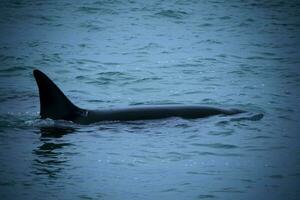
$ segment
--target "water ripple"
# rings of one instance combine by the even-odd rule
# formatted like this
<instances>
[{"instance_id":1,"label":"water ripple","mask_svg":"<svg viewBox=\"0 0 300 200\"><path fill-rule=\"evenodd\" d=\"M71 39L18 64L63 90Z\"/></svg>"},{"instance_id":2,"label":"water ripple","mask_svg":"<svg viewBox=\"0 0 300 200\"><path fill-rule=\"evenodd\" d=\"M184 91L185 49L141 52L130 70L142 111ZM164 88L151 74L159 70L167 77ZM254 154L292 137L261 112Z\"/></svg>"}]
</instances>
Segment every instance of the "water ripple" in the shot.
<instances>
[{"instance_id":1,"label":"water ripple","mask_svg":"<svg viewBox=\"0 0 300 200\"><path fill-rule=\"evenodd\" d=\"M169 18L180 19L184 18L187 14L188 16L188 13L183 11L175 10L163 10L161 11L156 13L155 15Z\"/></svg>"},{"instance_id":2,"label":"water ripple","mask_svg":"<svg viewBox=\"0 0 300 200\"><path fill-rule=\"evenodd\" d=\"M193 143L190 145L197 146L206 147L216 149L231 149L238 148L238 146L229 144L217 143L211 143L207 144L199 143Z\"/></svg>"}]
</instances>

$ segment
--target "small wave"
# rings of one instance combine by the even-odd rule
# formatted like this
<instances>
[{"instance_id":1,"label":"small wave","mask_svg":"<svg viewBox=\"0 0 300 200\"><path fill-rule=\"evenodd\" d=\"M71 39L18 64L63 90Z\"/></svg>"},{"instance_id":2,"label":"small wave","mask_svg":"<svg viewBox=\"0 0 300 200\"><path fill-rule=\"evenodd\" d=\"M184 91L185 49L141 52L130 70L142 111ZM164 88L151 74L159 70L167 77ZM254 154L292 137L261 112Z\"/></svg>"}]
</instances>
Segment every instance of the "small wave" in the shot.
<instances>
[{"instance_id":1,"label":"small wave","mask_svg":"<svg viewBox=\"0 0 300 200\"><path fill-rule=\"evenodd\" d=\"M107 14L116 14L112 9L99 7L91 6L82 6L80 7L79 7L77 11L81 12L79 13L88 14L102 14L100 15Z\"/></svg>"},{"instance_id":2,"label":"small wave","mask_svg":"<svg viewBox=\"0 0 300 200\"><path fill-rule=\"evenodd\" d=\"M168 10L163 10L155 14L156 16L169 17L167 18L181 19L187 15L189 13L184 12L184 11Z\"/></svg>"},{"instance_id":3,"label":"small wave","mask_svg":"<svg viewBox=\"0 0 300 200\"><path fill-rule=\"evenodd\" d=\"M202 40L196 43L201 44L201 43L208 44L213 44L211 45L216 44L221 44L223 43L215 39L209 39L205 40Z\"/></svg>"},{"instance_id":4,"label":"small wave","mask_svg":"<svg viewBox=\"0 0 300 200\"><path fill-rule=\"evenodd\" d=\"M61 137L64 135L72 133L76 131L79 126L79 125L76 124L70 121L61 120L43 119L36 119L32 120L29 120L25 121L25 124L29 127L35 127L39 129L39 133L40 133L42 137L54 137L56 138Z\"/></svg>"},{"instance_id":5,"label":"small wave","mask_svg":"<svg viewBox=\"0 0 300 200\"><path fill-rule=\"evenodd\" d=\"M240 157L245 155L238 153L218 153L214 152L202 151L193 151L189 153L195 154L201 156L212 156L227 157Z\"/></svg>"},{"instance_id":6,"label":"small wave","mask_svg":"<svg viewBox=\"0 0 300 200\"><path fill-rule=\"evenodd\" d=\"M169 189L161 190L160 192L164 193L171 192L175 192L179 190L176 188L170 188Z\"/></svg>"},{"instance_id":7,"label":"small wave","mask_svg":"<svg viewBox=\"0 0 300 200\"><path fill-rule=\"evenodd\" d=\"M28 70L28 67L14 66L16 67L11 67L3 69L0 70L0 73L10 73L24 71Z\"/></svg>"},{"instance_id":8,"label":"small wave","mask_svg":"<svg viewBox=\"0 0 300 200\"><path fill-rule=\"evenodd\" d=\"M212 199L217 197L214 195L204 194L206 195L199 195L198 198L201 199Z\"/></svg>"},{"instance_id":9,"label":"small wave","mask_svg":"<svg viewBox=\"0 0 300 200\"><path fill-rule=\"evenodd\" d=\"M238 148L238 146L229 144L215 143L208 144L196 143L192 143L191 145L195 146L199 146L212 148L217 149L231 149Z\"/></svg>"},{"instance_id":10,"label":"small wave","mask_svg":"<svg viewBox=\"0 0 300 200\"><path fill-rule=\"evenodd\" d=\"M249 27L251 25L249 23L243 22L241 23L239 23L236 27L240 28L243 27Z\"/></svg>"},{"instance_id":11,"label":"small wave","mask_svg":"<svg viewBox=\"0 0 300 200\"><path fill-rule=\"evenodd\" d=\"M264 116L263 114L259 113L260 114L255 114L250 116L240 117L231 119L230 121L242 121L246 120L253 121L257 121L261 120Z\"/></svg>"},{"instance_id":12,"label":"small wave","mask_svg":"<svg viewBox=\"0 0 300 200\"><path fill-rule=\"evenodd\" d=\"M102 6L113 6L123 4L123 2L121 1L115 0L111 1L113 0L100 0L102 1L97 1L93 3L93 5Z\"/></svg>"},{"instance_id":13,"label":"small wave","mask_svg":"<svg viewBox=\"0 0 300 200\"><path fill-rule=\"evenodd\" d=\"M11 8L15 9L22 8L28 6L28 2L26 1L7 1L10 3L6 3L4 6L7 8Z\"/></svg>"},{"instance_id":14,"label":"small wave","mask_svg":"<svg viewBox=\"0 0 300 200\"><path fill-rule=\"evenodd\" d=\"M115 71L108 71L110 72L105 72L97 73L96 75L97 77L93 80L86 82L90 84L102 85L113 84L122 85L127 83L130 81L134 80L134 77L126 73ZM85 78L81 76L77 78L83 80Z\"/></svg>"},{"instance_id":15,"label":"small wave","mask_svg":"<svg viewBox=\"0 0 300 200\"><path fill-rule=\"evenodd\" d=\"M35 115L28 113L8 113L4 114L1 114L0 117L0 127L5 128L21 128L27 126L29 126L30 125L26 123L29 121L35 120Z\"/></svg>"},{"instance_id":16,"label":"small wave","mask_svg":"<svg viewBox=\"0 0 300 200\"><path fill-rule=\"evenodd\" d=\"M79 75L80 76L76 76L75 79L80 80L87 80L87 76Z\"/></svg>"},{"instance_id":17,"label":"small wave","mask_svg":"<svg viewBox=\"0 0 300 200\"><path fill-rule=\"evenodd\" d=\"M0 60L1 62L8 61L12 61L16 59L16 57L14 56L4 55L0 55Z\"/></svg>"},{"instance_id":18,"label":"small wave","mask_svg":"<svg viewBox=\"0 0 300 200\"><path fill-rule=\"evenodd\" d=\"M63 120L55 120L47 118L48 119L39 119L29 120L25 121L25 124L29 126L40 127L54 127L59 128L74 127L77 125L73 123L74 122Z\"/></svg>"},{"instance_id":19,"label":"small wave","mask_svg":"<svg viewBox=\"0 0 300 200\"><path fill-rule=\"evenodd\" d=\"M150 101L136 102L132 102L131 101L130 106L145 105L181 105L180 103L171 101L172 100L161 100L159 101Z\"/></svg>"},{"instance_id":20,"label":"small wave","mask_svg":"<svg viewBox=\"0 0 300 200\"><path fill-rule=\"evenodd\" d=\"M28 128L32 127L41 128L57 128L64 129L75 128L78 126L72 122L63 120L42 119L39 118L37 113L30 113L26 112L24 113L11 113L1 114L0 117L0 129L3 128Z\"/></svg>"},{"instance_id":21,"label":"small wave","mask_svg":"<svg viewBox=\"0 0 300 200\"><path fill-rule=\"evenodd\" d=\"M54 126L55 122L54 120L50 119L34 119L32 120L28 120L24 122L26 125L31 126L41 127L44 126Z\"/></svg>"},{"instance_id":22,"label":"small wave","mask_svg":"<svg viewBox=\"0 0 300 200\"><path fill-rule=\"evenodd\" d=\"M31 92L27 91L20 91L12 90L8 91L6 90L2 90L2 96L0 96L0 103L11 101L20 100L28 100L32 98L36 98L37 96L37 95Z\"/></svg>"},{"instance_id":23,"label":"small wave","mask_svg":"<svg viewBox=\"0 0 300 200\"><path fill-rule=\"evenodd\" d=\"M163 79L159 77L144 77L146 78L141 78L133 81L130 83L138 83L149 82L161 80Z\"/></svg>"},{"instance_id":24,"label":"small wave","mask_svg":"<svg viewBox=\"0 0 300 200\"><path fill-rule=\"evenodd\" d=\"M276 174L268 176L269 178L276 179L283 179L284 177L284 176L279 174Z\"/></svg>"},{"instance_id":25,"label":"small wave","mask_svg":"<svg viewBox=\"0 0 300 200\"><path fill-rule=\"evenodd\" d=\"M97 75L104 76L124 76L125 74L126 73L115 71L109 71L107 72L103 72L97 73Z\"/></svg>"},{"instance_id":26,"label":"small wave","mask_svg":"<svg viewBox=\"0 0 300 200\"><path fill-rule=\"evenodd\" d=\"M121 64L122 63L112 62L104 62L101 64L111 66L120 66Z\"/></svg>"},{"instance_id":27,"label":"small wave","mask_svg":"<svg viewBox=\"0 0 300 200\"><path fill-rule=\"evenodd\" d=\"M203 28L208 27L212 27L214 25L210 23L204 23L199 25L198 26L198 27Z\"/></svg>"},{"instance_id":28,"label":"small wave","mask_svg":"<svg viewBox=\"0 0 300 200\"><path fill-rule=\"evenodd\" d=\"M162 46L156 43L151 43L153 42L149 43L146 45L142 47L135 49L140 51L143 50L148 50L153 49L162 48Z\"/></svg>"},{"instance_id":29,"label":"small wave","mask_svg":"<svg viewBox=\"0 0 300 200\"><path fill-rule=\"evenodd\" d=\"M237 188L230 187L226 187L228 188L223 188L219 190L213 191L211 192L224 193L245 193L245 191L236 189Z\"/></svg>"},{"instance_id":30,"label":"small wave","mask_svg":"<svg viewBox=\"0 0 300 200\"><path fill-rule=\"evenodd\" d=\"M224 20L228 20L232 18L229 16L221 16L223 17L219 17L219 19Z\"/></svg>"},{"instance_id":31,"label":"small wave","mask_svg":"<svg viewBox=\"0 0 300 200\"><path fill-rule=\"evenodd\" d=\"M86 22L88 23L84 23L80 24L80 27L88 30L88 32L91 31L99 31L104 30L102 29L104 28L99 25L95 24L95 22ZM81 47L85 47L88 45L83 44L81 45L79 46Z\"/></svg>"}]
</instances>

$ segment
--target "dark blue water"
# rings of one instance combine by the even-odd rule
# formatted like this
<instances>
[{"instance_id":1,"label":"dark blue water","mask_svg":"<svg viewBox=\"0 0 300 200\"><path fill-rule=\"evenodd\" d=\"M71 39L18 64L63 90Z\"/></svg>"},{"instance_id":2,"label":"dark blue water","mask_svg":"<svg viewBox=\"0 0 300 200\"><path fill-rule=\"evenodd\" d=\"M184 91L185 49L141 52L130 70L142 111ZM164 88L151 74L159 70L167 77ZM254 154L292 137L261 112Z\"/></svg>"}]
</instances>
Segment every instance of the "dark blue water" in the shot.
<instances>
[{"instance_id":1,"label":"dark blue water","mask_svg":"<svg viewBox=\"0 0 300 200\"><path fill-rule=\"evenodd\" d=\"M299 199L300 171L300 88L300 3L296 1L165 1L152 0L148 1L37 1L2 0L0 6L0 199L184 199ZM178 118L120 123L101 123L83 126L61 121L40 120L38 91L32 74L32 69L40 69L50 76L74 103L84 108L95 109L144 105L189 104L239 108L249 112L238 116L223 117L217 116L204 119L186 120ZM258 114L264 114L260 120Z\"/></svg>"}]
</instances>

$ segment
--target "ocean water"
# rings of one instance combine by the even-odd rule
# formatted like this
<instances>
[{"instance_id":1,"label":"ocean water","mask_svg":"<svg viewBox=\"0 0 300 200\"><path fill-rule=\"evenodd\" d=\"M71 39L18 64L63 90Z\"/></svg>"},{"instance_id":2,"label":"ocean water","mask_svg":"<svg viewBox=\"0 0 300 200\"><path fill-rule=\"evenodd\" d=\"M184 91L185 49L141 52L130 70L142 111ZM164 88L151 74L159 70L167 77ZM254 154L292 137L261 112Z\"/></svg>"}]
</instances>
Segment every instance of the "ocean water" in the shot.
<instances>
[{"instance_id":1,"label":"ocean water","mask_svg":"<svg viewBox=\"0 0 300 200\"><path fill-rule=\"evenodd\" d=\"M293 199L300 199L300 68L300 1L234 1L216 0L212 1L182 0L161 1L157 0L141 1L88 0L84 1L16 0L1 0L0 5L0 199L103 199L107 200L140 199ZM131 106L176 104L181 105L204 105L247 110L245 114L227 117L221 116L190 120L175 118L159 120L128 122L105 122L88 125L78 125L70 122L39 119L39 99L37 87L32 74L33 69L43 70L77 106L90 109L114 108Z\"/></svg>"}]
</instances>

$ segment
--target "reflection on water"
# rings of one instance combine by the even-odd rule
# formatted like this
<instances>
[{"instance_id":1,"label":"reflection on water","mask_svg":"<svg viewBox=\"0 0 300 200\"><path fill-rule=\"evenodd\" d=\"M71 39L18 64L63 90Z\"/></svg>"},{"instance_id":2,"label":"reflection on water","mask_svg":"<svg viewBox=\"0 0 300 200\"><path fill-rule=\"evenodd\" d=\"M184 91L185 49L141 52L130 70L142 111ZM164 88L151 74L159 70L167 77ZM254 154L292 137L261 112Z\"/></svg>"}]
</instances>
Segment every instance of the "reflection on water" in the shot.
<instances>
[{"instance_id":1,"label":"reflection on water","mask_svg":"<svg viewBox=\"0 0 300 200\"><path fill-rule=\"evenodd\" d=\"M70 134L77 130L76 129L72 127L60 127L54 126L51 126L47 127L42 127L40 128L41 140L45 139L54 138L59 138L67 134Z\"/></svg>"},{"instance_id":2,"label":"reflection on water","mask_svg":"<svg viewBox=\"0 0 300 200\"><path fill-rule=\"evenodd\" d=\"M33 170L34 175L46 175L50 178L56 178L68 165L68 157L63 154L67 150L62 150L72 145L73 144L56 139L68 134L72 133L76 130L71 127L40 127L40 133L41 135L40 140L43 144L33 150L33 154L37 157L34 159Z\"/></svg>"}]
</instances>

